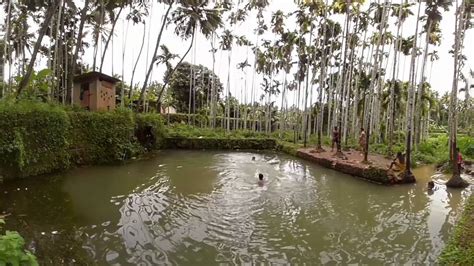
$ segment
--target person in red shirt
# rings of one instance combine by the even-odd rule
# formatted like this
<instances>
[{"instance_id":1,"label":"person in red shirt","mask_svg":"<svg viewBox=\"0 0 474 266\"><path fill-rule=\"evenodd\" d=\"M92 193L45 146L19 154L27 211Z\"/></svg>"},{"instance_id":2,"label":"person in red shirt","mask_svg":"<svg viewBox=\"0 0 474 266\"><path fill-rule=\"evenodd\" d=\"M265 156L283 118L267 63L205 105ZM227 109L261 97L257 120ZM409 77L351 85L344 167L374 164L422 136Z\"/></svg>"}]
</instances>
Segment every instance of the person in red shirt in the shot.
<instances>
[{"instance_id":1,"label":"person in red shirt","mask_svg":"<svg viewBox=\"0 0 474 266\"><path fill-rule=\"evenodd\" d=\"M457 159L457 163L459 171L462 172L460 171L464 168L462 167L463 161L462 154L460 152L459 148L456 148L457 154L458 155Z\"/></svg>"}]
</instances>

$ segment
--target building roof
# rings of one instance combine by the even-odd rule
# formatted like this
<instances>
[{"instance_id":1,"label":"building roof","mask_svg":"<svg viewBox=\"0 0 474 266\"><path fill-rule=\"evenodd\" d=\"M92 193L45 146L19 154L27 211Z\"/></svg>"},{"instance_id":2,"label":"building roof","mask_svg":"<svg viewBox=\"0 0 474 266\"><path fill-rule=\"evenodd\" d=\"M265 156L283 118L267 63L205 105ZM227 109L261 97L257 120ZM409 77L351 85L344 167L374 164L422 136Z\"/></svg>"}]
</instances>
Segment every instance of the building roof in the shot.
<instances>
[{"instance_id":1,"label":"building roof","mask_svg":"<svg viewBox=\"0 0 474 266\"><path fill-rule=\"evenodd\" d=\"M94 79L98 79L102 81L106 81L108 82L115 83L120 82L120 80L114 77L112 77L102 73L94 71L86 73L74 77L74 82L80 82Z\"/></svg>"}]
</instances>

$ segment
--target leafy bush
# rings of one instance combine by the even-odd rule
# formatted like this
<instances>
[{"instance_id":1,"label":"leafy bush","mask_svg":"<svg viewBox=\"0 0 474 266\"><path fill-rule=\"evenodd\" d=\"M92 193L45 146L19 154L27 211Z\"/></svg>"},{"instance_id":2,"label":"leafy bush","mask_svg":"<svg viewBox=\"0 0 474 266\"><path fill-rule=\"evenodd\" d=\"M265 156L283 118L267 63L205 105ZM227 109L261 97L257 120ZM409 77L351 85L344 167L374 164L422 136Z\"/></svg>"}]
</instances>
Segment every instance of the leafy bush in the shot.
<instances>
[{"instance_id":1,"label":"leafy bush","mask_svg":"<svg viewBox=\"0 0 474 266\"><path fill-rule=\"evenodd\" d=\"M261 150L272 149L276 148L276 141L273 139L255 139L249 138L245 139L229 138L167 138L167 148L180 149L221 149L225 150L232 149L246 149Z\"/></svg>"},{"instance_id":2,"label":"leafy bush","mask_svg":"<svg viewBox=\"0 0 474 266\"><path fill-rule=\"evenodd\" d=\"M70 124L66 112L58 106L35 102L26 101L19 103L0 102L0 136L0 173L6 177L36 175L51 172L57 170L69 168L69 155L67 149L68 145L67 134Z\"/></svg>"},{"instance_id":3,"label":"leafy bush","mask_svg":"<svg viewBox=\"0 0 474 266\"><path fill-rule=\"evenodd\" d=\"M23 238L16 232L7 230L3 233L0 233L0 265L38 265L36 257L24 248L25 242ZM0 226L4 224L4 220L0 219Z\"/></svg>"},{"instance_id":4,"label":"leafy bush","mask_svg":"<svg viewBox=\"0 0 474 266\"><path fill-rule=\"evenodd\" d=\"M165 129L163 124L163 120L161 116L157 114L136 114L136 125L135 134L140 144L145 147L151 149L156 149L160 148L163 144L165 133ZM146 139L149 134L152 139ZM150 145L150 147L147 146Z\"/></svg>"},{"instance_id":5,"label":"leafy bush","mask_svg":"<svg viewBox=\"0 0 474 266\"><path fill-rule=\"evenodd\" d=\"M71 149L73 162L78 163L104 163L125 160L138 152L139 148L135 140L134 132L135 128L135 123L132 111L117 110L114 112L69 112L68 114L71 121L71 130L70 134L72 151Z\"/></svg>"}]
</instances>

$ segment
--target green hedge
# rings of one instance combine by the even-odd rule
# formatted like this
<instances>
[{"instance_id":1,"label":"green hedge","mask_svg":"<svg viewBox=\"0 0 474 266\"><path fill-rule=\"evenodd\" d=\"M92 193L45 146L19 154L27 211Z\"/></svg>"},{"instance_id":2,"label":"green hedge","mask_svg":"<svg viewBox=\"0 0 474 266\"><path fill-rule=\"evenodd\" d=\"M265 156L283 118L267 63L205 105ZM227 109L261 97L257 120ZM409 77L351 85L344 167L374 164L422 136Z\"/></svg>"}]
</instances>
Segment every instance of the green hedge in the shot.
<instances>
[{"instance_id":1,"label":"green hedge","mask_svg":"<svg viewBox=\"0 0 474 266\"><path fill-rule=\"evenodd\" d=\"M134 137L135 123L132 112L122 111L116 111L114 112L68 112L71 123L70 140L71 138L71 153L73 162L79 164L104 163L124 160L140 152Z\"/></svg>"},{"instance_id":2,"label":"green hedge","mask_svg":"<svg viewBox=\"0 0 474 266\"><path fill-rule=\"evenodd\" d=\"M257 150L274 149L276 146L276 140L272 139L242 139L220 138L166 138L167 148L178 149L225 149L253 149Z\"/></svg>"},{"instance_id":3,"label":"green hedge","mask_svg":"<svg viewBox=\"0 0 474 266\"><path fill-rule=\"evenodd\" d=\"M0 101L0 177L11 178L39 175L69 168L71 164L92 164L116 162L127 159L148 149L156 149L162 145L164 130L161 116L156 114L143 114L136 115L128 110L117 110L113 112L97 112L75 111L59 106L35 102L21 102L17 103ZM153 145L149 147L141 146L136 136L145 128L153 133Z\"/></svg>"},{"instance_id":4,"label":"green hedge","mask_svg":"<svg viewBox=\"0 0 474 266\"><path fill-rule=\"evenodd\" d=\"M142 146L148 149L158 149L164 145L164 141L165 131L163 119L160 115L152 114L136 114L136 126L135 135L137 136L138 140ZM146 134L151 134L151 137Z\"/></svg>"},{"instance_id":5,"label":"green hedge","mask_svg":"<svg viewBox=\"0 0 474 266\"><path fill-rule=\"evenodd\" d=\"M37 175L67 168L69 167L68 141L67 134L70 125L68 117L65 111L58 107L50 105L26 102L16 104L10 103L0 103L0 174L6 177L17 176L21 177L33 175Z\"/></svg>"}]
</instances>

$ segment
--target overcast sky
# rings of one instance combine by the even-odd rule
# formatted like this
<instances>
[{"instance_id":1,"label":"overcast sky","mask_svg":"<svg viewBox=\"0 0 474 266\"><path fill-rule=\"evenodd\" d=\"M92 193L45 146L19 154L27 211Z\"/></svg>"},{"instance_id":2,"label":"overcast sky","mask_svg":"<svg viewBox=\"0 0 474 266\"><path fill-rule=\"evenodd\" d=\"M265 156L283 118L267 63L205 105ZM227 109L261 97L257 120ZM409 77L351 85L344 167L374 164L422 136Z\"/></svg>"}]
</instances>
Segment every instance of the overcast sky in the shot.
<instances>
[{"instance_id":1,"label":"overcast sky","mask_svg":"<svg viewBox=\"0 0 474 266\"><path fill-rule=\"evenodd\" d=\"M132 69L139 51L143 34L143 24L134 25L124 19L127 12L124 11L116 27L116 33L113 43L113 49L110 47L105 60L103 72L107 74L115 74L122 75L122 65L124 68L124 79L126 83L130 83ZM441 23L442 37L442 44L436 47L430 46L430 51L437 50L440 58L434 64L430 75L430 64L427 68L426 75L431 78L432 88L442 94L451 90L453 74L453 57L448 53L454 42L454 6L447 12L443 12L443 19ZM232 94L241 100L250 100L250 90L253 80L256 87L260 87L261 77L253 73L252 68L248 68L246 75L236 68L237 63L242 62L248 57L249 64L253 64L254 55L250 49L234 45L231 55L230 89ZM135 74L134 81L142 84L155 43L165 10L162 4L153 3L150 17L146 19L146 29L145 46ZM198 35L193 49L184 60L186 61L212 68L212 58L210 40L205 39L202 35ZM174 34L174 26L170 25L163 34L162 43L169 47L172 52L180 55L184 54L191 40L183 40ZM254 31L256 24L255 12L249 14L245 22L236 26L232 30L235 35L246 35L249 40L255 43L256 39ZM215 71L220 78L225 88L227 83L228 65L227 51L219 51L216 56ZM466 67L463 71L467 73L469 68L474 69L474 29L467 31L465 38L465 48L463 52L467 57ZM266 24L270 24L270 17L272 13L280 9L287 13L296 9L295 4L291 1L273 0L265 13ZM416 18L412 16L403 26L403 33L404 37L414 34ZM402 57L400 64L400 78L408 79L409 63L409 58ZM162 82L165 66L161 65L154 69L151 80ZM93 49L91 46L82 59L92 67ZM290 20L285 23L288 28L295 29L295 22ZM47 60L43 57L38 63L37 68L45 66ZM240 92L247 84L247 97ZM291 105L295 98L290 94L287 99ZM123 45L125 48L125 61L122 60ZM273 40L273 35L264 35L268 39ZM276 101L279 106L282 98L277 97ZM390 68L391 62L389 62L388 73L391 73ZM218 46L219 40L217 39L215 45ZM465 86L461 82L458 86ZM393 24L394 18L389 22ZM413 14L417 10L413 8ZM312 98L316 100L316 94Z\"/></svg>"}]
</instances>

